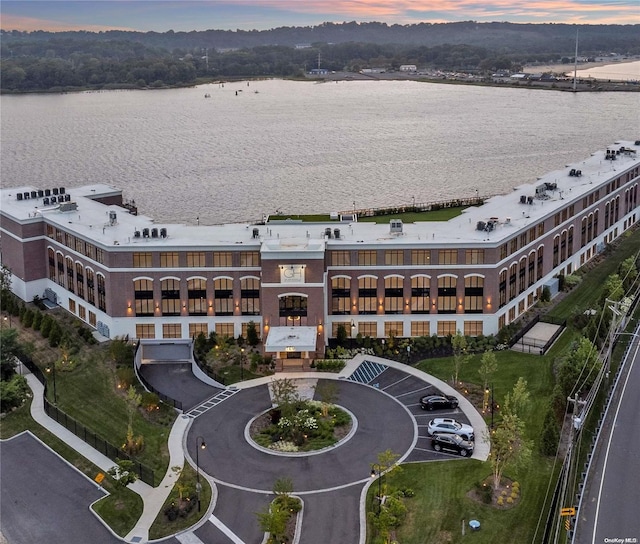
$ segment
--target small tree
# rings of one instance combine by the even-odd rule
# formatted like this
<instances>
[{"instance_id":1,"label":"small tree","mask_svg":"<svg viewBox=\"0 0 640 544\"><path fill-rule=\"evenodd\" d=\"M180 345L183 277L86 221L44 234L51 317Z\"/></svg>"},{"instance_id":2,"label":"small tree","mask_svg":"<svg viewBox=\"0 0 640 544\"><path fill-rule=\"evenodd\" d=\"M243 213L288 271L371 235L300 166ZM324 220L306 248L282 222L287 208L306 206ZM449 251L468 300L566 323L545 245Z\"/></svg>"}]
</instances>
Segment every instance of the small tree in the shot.
<instances>
[{"instance_id":1,"label":"small tree","mask_svg":"<svg viewBox=\"0 0 640 544\"><path fill-rule=\"evenodd\" d=\"M293 491L293 481L289 478L279 478L274 482L273 491L277 496L281 496L287 499Z\"/></svg>"},{"instance_id":2,"label":"small tree","mask_svg":"<svg viewBox=\"0 0 640 544\"><path fill-rule=\"evenodd\" d=\"M329 409L336 402L338 395L338 388L336 383L332 380L320 380L314 388L316 393L319 397L323 407L321 408L323 417L327 417Z\"/></svg>"},{"instance_id":3,"label":"small tree","mask_svg":"<svg viewBox=\"0 0 640 544\"><path fill-rule=\"evenodd\" d=\"M259 335L257 329L255 322L251 321L247 325L246 336L247 334L247 342L250 346L254 347L258 345L260 341Z\"/></svg>"},{"instance_id":4,"label":"small tree","mask_svg":"<svg viewBox=\"0 0 640 544\"><path fill-rule=\"evenodd\" d=\"M269 538L268 543L274 543L279 542L278 538L284 535L289 517L290 513L282 506L279 503L275 502L267 506L263 511L256 513L261 528L265 533L269 533Z\"/></svg>"},{"instance_id":5,"label":"small tree","mask_svg":"<svg viewBox=\"0 0 640 544\"><path fill-rule=\"evenodd\" d=\"M553 456L556 454L560 437L559 426L552 405L547 410L544 421L543 426L540 445L540 452L544 455L549 456Z\"/></svg>"},{"instance_id":6,"label":"small tree","mask_svg":"<svg viewBox=\"0 0 640 544\"><path fill-rule=\"evenodd\" d=\"M497 369L497 361L496 354L489 350L484 352L482 356L480 366L478 371L483 381L483 390L487 390L489 382L491 378Z\"/></svg>"},{"instance_id":7,"label":"small tree","mask_svg":"<svg viewBox=\"0 0 640 544\"><path fill-rule=\"evenodd\" d=\"M16 362L15 354L18 348L17 335L17 330L13 329L1 328L0 333L0 380L9 380L15 372Z\"/></svg>"},{"instance_id":8,"label":"small tree","mask_svg":"<svg viewBox=\"0 0 640 544\"><path fill-rule=\"evenodd\" d=\"M468 361L467 348L468 350L468 343L466 338L459 329L453 337L451 341L454 355L454 383L457 384L459 372L461 369L462 365Z\"/></svg>"},{"instance_id":9,"label":"small tree","mask_svg":"<svg viewBox=\"0 0 640 544\"><path fill-rule=\"evenodd\" d=\"M522 377L520 377L513 388L512 392L507 394L505 397L503 409L512 413L522 418L526 413L530 404L530 394L527 388L527 381Z\"/></svg>"},{"instance_id":10,"label":"small tree","mask_svg":"<svg viewBox=\"0 0 640 544\"><path fill-rule=\"evenodd\" d=\"M524 437L524 423L514 414L504 410L502 420L488 436L491 443L491 447L488 461L491 466L494 492L498 490L504 471L508 468L524 467L528 464L531 458L531 444Z\"/></svg>"},{"instance_id":11,"label":"small tree","mask_svg":"<svg viewBox=\"0 0 640 544\"><path fill-rule=\"evenodd\" d=\"M336 335L337 344L342 347L346 342L348 337L346 328L343 324L339 324L337 328Z\"/></svg>"},{"instance_id":12,"label":"small tree","mask_svg":"<svg viewBox=\"0 0 640 544\"><path fill-rule=\"evenodd\" d=\"M129 460L116 459L117 464L108 470L108 474L116 480L118 484L124 487L136 481L137 479L137 475L134 470L134 462Z\"/></svg>"},{"instance_id":13,"label":"small tree","mask_svg":"<svg viewBox=\"0 0 640 544\"><path fill-rule=\"evenodd\" d=\"M295 411L296 405L300 400L297 388L293 380L286 378L272 380L270 384L273 401L276 406L278 406L283 417L289 417L293 415Z\"/></svg>"}]
</instances>

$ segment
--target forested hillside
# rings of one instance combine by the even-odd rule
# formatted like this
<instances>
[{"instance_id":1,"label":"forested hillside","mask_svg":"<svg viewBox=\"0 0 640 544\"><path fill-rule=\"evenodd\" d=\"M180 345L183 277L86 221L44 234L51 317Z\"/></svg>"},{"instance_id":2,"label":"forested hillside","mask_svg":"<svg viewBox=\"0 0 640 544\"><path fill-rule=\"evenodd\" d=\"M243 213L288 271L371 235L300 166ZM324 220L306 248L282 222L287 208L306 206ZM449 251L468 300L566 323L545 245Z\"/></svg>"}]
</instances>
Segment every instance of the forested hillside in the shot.
<instances>
[{"instance_id":1,"label":"forested hillside","mask_svg":"<svg viewBox=\"0 0 640 544\"><path fill-rule=\"evenodd\" d=\"M460 22L439 24L395 25L356 22L339 24L327 23L313 27L285 27L262 31L136 32L113 31L101 32L1 32L1 84L3 92L48 91L88 88L137 88L195 84L198 80L231 77L283 77L300 76L320 62L324 69L339 71L355 71L365 68L395 69L402 64L414 64L424 68L486 72L502 69L518 69L522 64L534 62L571 62L575 48L576 30L580 31L580 56L593 56L609 54L640 55L640 25L569 25Z\"/></svg>"}]
</instances>

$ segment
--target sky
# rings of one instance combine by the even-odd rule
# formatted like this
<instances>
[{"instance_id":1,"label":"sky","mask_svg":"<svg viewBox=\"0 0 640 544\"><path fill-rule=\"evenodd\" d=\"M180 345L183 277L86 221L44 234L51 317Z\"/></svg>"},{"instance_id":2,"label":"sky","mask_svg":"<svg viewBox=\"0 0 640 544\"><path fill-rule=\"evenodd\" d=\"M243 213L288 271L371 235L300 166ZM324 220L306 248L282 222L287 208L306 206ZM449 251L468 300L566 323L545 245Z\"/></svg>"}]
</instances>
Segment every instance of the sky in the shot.
<instances>
[{"instance_id":1,"label":"sky","mask_svg":"<svg viewBox=\"0 0 640 544\"><path fill-rule=\"evenodd\" d=\"M76 0L0 0L0 29L5 30L41 30L54 31L75 30L102 31L110 29L165 32L169 30L179 31L226 30L265 30L286 26L315 26L325 22L383 22L389 24L416 24L422 22L436 23L462 21L530 23L607 24L640 24L640 0L137 0Z\"/></svg>"}]
</instances>

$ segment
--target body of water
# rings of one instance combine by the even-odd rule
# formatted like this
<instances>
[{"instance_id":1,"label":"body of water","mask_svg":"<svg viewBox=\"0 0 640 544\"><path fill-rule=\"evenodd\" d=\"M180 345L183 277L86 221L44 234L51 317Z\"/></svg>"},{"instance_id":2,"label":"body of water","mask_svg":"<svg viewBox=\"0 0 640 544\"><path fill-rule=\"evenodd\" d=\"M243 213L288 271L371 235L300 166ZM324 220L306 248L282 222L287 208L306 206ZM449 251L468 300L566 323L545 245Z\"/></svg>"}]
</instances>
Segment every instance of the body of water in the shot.
<instances>
[{"instance_id":1,"label":"body of water","mask_svg":"<svg viewBox=\"0 0 640 544\"><path fill-rule=\"evenodd\" d=\"M578 70L576 75L580 78L591 78L604 80L623 81L640 81L640 61L622 62L592 68L583 70ZM574 72L572 71L566 74L573 77Z\"/></svg>"},{"instance_id":2,"label":"body of water","mask_svg":"<svg viewBox=\"0 0 640 544\"><path fill-rule=\"evenodd\" d=\"M38 187L75 186L100 182L123 188L126 198L135 199L141 212L164 221L207 224L258 219L279 209L291 213L325 213L360 208L405 204L450 198L506 192L552 170L559 169L621 139L640 140L640 93L580 93L433 84L405 81L354 81L318 83L266 80L172 90L95 92L1 97L1 177L3 187L28 184Z\"/></svg>"}]
</instances>

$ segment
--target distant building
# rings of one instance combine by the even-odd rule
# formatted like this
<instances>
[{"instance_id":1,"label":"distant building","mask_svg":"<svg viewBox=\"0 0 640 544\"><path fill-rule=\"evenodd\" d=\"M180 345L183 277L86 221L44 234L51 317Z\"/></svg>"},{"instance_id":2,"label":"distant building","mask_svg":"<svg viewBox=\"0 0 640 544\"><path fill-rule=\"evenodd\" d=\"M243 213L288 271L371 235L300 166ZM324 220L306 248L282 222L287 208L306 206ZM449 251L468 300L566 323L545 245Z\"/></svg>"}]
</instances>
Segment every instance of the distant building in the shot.
<instances>
[{"instance_id":1,"label":"distant building","mask_svg":"<svg viewBox=\"0 0 640 544\"><path fill-rule=\"evenodd\" d=\"M401 65L399 68L400 71L405 72L413 72L417 71L417 66L415 65Z\"/></svg>"},{"instance_id":2,"label":"distant building","mask_svg":"<svg viewBox=\"0 0 640 544\"><path fill-rule=\"evenodd\" d=\"M311 69L309 72L309 74L314 75L324 75L328 74L328 69L322 68L314 68L316 69Z\"/></svg>"}]
</instances>

